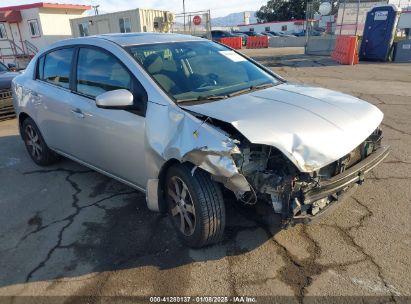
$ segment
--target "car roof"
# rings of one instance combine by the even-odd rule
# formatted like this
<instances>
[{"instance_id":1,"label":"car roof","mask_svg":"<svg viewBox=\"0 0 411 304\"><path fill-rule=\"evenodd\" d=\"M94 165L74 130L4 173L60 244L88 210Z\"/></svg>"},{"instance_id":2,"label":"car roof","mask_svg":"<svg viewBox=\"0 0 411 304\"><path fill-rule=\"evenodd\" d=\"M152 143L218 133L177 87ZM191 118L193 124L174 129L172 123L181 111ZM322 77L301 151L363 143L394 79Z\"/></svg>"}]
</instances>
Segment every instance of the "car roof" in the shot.
<instances>
[{"instance_id":1,"label":"car roof","mask_svg":"<svg viewBox=\"0 0 411 304\"><path fill-rule=\"evenodd\" d=\"M95 38L108 40L118 44L122 46L132 45L161 43L174 42L197 41L205 41L205 39L189 35L176 34L160 33L117 33L113 34L105 34L93 36L89 36L86 38Z\"/></svg>"}]
</instances>

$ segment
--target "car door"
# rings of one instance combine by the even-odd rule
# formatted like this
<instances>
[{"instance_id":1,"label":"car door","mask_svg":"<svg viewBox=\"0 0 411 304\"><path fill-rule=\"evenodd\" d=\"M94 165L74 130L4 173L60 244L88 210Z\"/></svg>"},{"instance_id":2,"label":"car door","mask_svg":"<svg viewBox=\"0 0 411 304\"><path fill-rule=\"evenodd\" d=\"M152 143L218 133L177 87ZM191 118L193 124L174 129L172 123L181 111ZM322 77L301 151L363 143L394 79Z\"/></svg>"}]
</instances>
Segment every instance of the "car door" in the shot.
<instances>
[{"instance_id":1,"label":"car door","mask_svg":"<svg viewBox=\"0 0 411 304\"><path fill-rule=\"evenodd\" d=\"M55 149L68 154L72 153L71 139L72 137L70 125L71 119L70 114L72 101L74 96L70 90L70 76L74 51L74 47L66 47L53 50L40 57L37 63L37 68L35 80L31 82L30 92L34 118L41 131L44 138L50 148Z\"/></svg>"},{"instance_id":2,"label":"car door","mask_svg":"<svg viewBox=\"0 0 411 304\"><path fill-rule=\"evenodd\" d=\"M135 98L146 94L143 87L121 61L112 54L100 48L92 47L80 47L76 54L76 65L74 89L77 95L71 105L73 114L71 123L74 135L73 144L76 158L125 181L145 188L146 179L145 156L145 112L130 111L122 109L103 109L96 106L95 99L99 94L118 89L126 89L132 92Z\"/></svg>"}]
</instances>

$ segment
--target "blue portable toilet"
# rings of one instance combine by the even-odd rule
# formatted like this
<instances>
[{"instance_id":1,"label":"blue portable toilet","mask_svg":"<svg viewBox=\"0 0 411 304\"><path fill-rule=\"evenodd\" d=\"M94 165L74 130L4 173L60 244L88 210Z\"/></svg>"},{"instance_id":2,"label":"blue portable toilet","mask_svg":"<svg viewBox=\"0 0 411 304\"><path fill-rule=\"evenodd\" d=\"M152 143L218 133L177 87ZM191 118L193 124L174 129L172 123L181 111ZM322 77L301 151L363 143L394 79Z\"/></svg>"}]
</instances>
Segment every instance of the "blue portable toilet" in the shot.
<instances>
[{"instance_id":1,"label":"blue portable toilet","mask_svg":"<svg viewBox=\"0 0 411 304\"><path fill-rule=\"evenodd\" d=\"M387 4L385 5L378 5L372 8L367 14L359 56L360 60L387 61L394 38L397 26L400 10L394 5Z\"/></svg>"}]
</instances>

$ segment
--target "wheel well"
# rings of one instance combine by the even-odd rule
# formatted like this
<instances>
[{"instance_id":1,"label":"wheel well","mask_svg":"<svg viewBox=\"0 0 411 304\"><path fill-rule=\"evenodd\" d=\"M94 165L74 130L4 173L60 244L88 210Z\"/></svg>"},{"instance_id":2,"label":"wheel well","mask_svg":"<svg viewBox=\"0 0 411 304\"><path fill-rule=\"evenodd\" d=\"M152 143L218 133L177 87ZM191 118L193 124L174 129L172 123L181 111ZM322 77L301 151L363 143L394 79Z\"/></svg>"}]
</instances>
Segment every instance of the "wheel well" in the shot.
<instances>
[{"instance_id":1,"label":"wheel well","mask_svg":"<svg viewBox=\"0 0 411 304\"><path fill-rule=\"evenodd\" d=\"M181 162L176 159L170 159L163 165L159 173L158 196L158 200L159 208L160 212L164 212L167 210L167 206L165 198L165 190L164 192L166 179L167 172L169 168L176 164L181 164L179 163Z\"/></svg>"},{"instance_id":2,"label":"wheel well","mask_svg":"<svg viewBox=\"0 0 411 304\"><path fill-rule=\"evenodd\" d=\"M21 112L18 117L19 121L19 129L21 135L22 133L22 127L24 120L30 117L27 113L23 112Z\"/></svg>"}]
</instances>

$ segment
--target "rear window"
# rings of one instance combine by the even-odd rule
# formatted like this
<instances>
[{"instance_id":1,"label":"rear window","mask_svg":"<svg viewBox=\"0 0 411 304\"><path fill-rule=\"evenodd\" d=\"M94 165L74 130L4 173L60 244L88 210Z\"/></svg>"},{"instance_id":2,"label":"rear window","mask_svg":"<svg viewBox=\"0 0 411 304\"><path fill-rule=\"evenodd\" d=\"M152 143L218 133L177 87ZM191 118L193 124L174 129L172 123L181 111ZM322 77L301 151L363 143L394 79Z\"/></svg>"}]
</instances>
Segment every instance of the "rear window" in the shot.
<instances>
[{"instance_id":1,"label":"rear window","mask_svg":"<svg viewBox=\"0 0 411 304\"><path fill-rule=\"evenodd\" d=\"M70 80L70 74L72 63L73 52L73 48L65 48L67 49L62 49L51 52L40 58L38 64L37 78L52 84L66 88L69 88Z\"/></svg>"}]
</instances>

